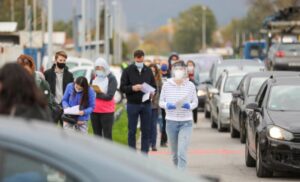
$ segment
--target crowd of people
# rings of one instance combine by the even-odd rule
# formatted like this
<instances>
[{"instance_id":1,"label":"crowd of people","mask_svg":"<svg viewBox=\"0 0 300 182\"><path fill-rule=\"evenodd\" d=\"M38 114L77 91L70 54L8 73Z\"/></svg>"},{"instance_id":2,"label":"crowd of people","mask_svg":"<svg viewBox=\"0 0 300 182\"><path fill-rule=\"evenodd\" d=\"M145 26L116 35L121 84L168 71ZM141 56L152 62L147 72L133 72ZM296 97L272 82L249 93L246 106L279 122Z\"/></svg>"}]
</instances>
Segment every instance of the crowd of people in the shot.
<instances>
[{"instance_id":1,"label":"crowd of people","mask_svg":"<svg viewBox=\"0 0 300 182\"><path fill-rule=\"evenodd\" d=\"M67 55L64 51L60 51L55 54L53 66L43 73L36 71L35 61L29 55L21 55L17 58L15 63L9 63L0 68L0 114L29 119L34 119L56 123L67 131L76 131L86 134L88 130L88 122L91 118L92 127L95 135L111 140L115 109L114 95L117 89L118 82L110 70L109 64L102 57L96 60L94 66L95 79L89 81L84 77L74 78L66 65ZM179 54L172 53L168 60L157 60L149 62L145 61L145 53L141 50L136 50L133 55L134 61L131 65L122 66L123 70L120 82L120 91L126 95L127 103L126 108L128 119L128 146L136 150L136 133L139 121L141 132L141 151L146 154L151 150L157 152L158 124L160 129L160 146L166 148L169 144L173 157L173 162L180 169L185 169L187 161L186 156L187 150L191 136L193 123L197 123L197 111L198 101L196 93L196 89L199 82L199 75L196 70L196 64L191 60L185 62L180 60ZM70 109L79 111L76 113L67 113Z\"/></svg>"}]
</instances>

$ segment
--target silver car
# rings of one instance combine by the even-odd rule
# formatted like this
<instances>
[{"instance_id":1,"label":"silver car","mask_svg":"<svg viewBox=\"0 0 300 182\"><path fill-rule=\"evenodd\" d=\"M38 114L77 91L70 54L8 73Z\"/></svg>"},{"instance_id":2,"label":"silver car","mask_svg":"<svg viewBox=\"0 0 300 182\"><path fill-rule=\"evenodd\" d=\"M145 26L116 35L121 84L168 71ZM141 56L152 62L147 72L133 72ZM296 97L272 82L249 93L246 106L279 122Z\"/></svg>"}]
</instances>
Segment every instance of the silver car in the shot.
<instances>
[{"instance_id":1,"label":"silver car","mask_svg":"<svg viewBox=\"0 0 300 182\"><path fill-rule=\"evenodd\" d=\"M240 82L244 76L247 72L234 72L224 71L219 78L216 83L216 88L213 88L209 91L213 94L212 99L211 116L212 128L213 128L217 127L219 131L224 131L224 130L229 128L230 121L229 118L229 108L232 98L232 92L236 90Z\"/></svg>"}]
</instances>

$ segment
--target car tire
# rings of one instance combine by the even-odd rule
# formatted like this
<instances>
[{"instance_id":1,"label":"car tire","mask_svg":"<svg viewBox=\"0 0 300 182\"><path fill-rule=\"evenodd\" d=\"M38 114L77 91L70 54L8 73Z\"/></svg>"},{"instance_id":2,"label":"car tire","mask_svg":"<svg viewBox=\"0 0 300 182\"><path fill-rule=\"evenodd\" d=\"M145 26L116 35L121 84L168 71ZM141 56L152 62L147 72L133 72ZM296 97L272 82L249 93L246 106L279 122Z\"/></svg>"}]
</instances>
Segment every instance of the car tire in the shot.
<instances>
[{"instance_id":1,"label":"car tire","mask_svg":"<svg viewBox=\"0 0 300 182\"><path fill-rule=\"evenodd\" d=\"M256 163L255 159L250 155L249 148L249 143L250 142L246 141L245 148L245 163L247 167L255 167Z\"/></svg>"},{"instance_id":2,"label":"car tire","mask_svg":"<svg viewBox=\"0 0 300 182\"><path fill-rule=\"evenodd\" d=\"M271 177L273 174L273 172L268 169L264 166L263 167L262 161L262 157L259 143L257 141L256 146L256 171L257 177L263 177L261 178L267 177Z\"/></svg>"},{"instance_id":3,"label":"car tire","mask_svg":"<svg viewBox=\"0 0 300 182\"><path fill-rule=\"evenodd\" d=\"M204 112L205 118L210 118L211 114L212 113L208 112L206 108L207 106L205 104L204 108Z\"/></svg>"},{"instance_id":4,"label":"car tire","mask_svg":"<svg viewBox=\"0 0 300 182\"><path fill-rule=\"evenodd\" d=\"M230 132L231 138L238 138L240 134L233 126L232 122L230 122Z\"/></svg>"},{"instance_id":5,"label":"car tire","mask_svg":"<svg viewBox=\"0 0 300 182\"><path fill-rule=\"evenodd\" d=\"M218 113L217 124L217 128L219 132L221 132L225 131L225 129L222 124L221 121L219 114Z\"/></svg>"}]
</instances>

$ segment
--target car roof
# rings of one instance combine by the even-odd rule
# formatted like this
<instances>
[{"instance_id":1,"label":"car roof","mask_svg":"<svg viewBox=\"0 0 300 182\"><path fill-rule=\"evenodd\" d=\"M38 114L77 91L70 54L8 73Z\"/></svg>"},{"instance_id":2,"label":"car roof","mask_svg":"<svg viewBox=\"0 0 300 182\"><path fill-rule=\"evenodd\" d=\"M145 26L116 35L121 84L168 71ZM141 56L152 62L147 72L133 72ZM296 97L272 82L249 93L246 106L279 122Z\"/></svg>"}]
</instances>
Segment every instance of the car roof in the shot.
<instances>
[{"instance_id":1,"label":"car roof","mask_svg":"<svg viewBox=\"0 0 300 182\"><path fill-rule=\"evenodd\" d=\"M269 76L278 77L287 76L287 77L291 76L295 76L300 75L300 72L292 71L264 71L260 72L253 72L249 73L246 75L248 78L259 77L271 77Z\"/></svg>"},{"instance_id":2,"label":"car roof","mask_svg":"<svg viewBox=\"0 0 300 182\"><path fill-rule=\"evenodd\" d=\"M238 59L228 59L221 62L218 62L217 65L219 67L223 67L224 65L224 67L233 65L240 66L264 66L261 61L255 60Z\"/></svg>"},{"instance_id":3,"label":"car roof","mask_svg":"<svg viewBox=\"0 0 300 182\"><path fill-rule=\"evenodd\" d=\"M300 85L300 75L296 76L292 76L288 77L289 76L283 77L277 77L269 79L271 81L268 83L271 83L271 85Z\"/></svg>"},{"instance_id":4,"label":"car roof","mask_svg":"<svg viewBox=\"0 0 300 182\"><path fill-rule=\"evenodd\" d=\"M132 151L127 147L110 142L100 138L85 135L73 132L67 132L64 130L59 128L55 125L39 121L32 121L14 118L0 117L0 148L6 143L5 147L17 145L29 148L35 151L35 153L45 153L45 155L61 159L61 163L68 163L72 164L72 167L78 167L83 170L86 169L90 176L98 177L105 174L105 180L110 181L120 180L125 169L128 176L133 175L135 179L143 179L143 181L155 181L159 180L170 181L182 180L195 181L200 181L197 179L179 172L172 168L163 165L147 158ZM99 173L99 166L105 166L105 169L114 169L113 174ZM117 171L119 175L112 175ZM118 170L123 169L123 173Z\"/></svg>"}]
</instances>

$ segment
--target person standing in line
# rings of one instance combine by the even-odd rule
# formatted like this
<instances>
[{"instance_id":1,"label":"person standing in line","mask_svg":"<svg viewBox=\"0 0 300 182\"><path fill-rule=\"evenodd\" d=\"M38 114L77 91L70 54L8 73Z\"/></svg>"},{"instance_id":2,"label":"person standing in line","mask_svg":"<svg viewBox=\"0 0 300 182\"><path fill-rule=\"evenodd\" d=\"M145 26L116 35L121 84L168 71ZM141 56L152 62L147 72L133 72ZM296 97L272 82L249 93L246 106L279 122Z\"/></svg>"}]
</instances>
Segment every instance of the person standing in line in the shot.
<instances>
[{"instance_id":1,"label":"person standing in line","mask_svg":"<svg viewBox=\"0 0 300 182\"><path fill-rule=\"evenodd\" d=\"M62 105L64 109L71 107L78 106L80 111L79 111L78 115L79 116L74 119L78 122L74 124L64 121L63 126L64 129L69 130L75 130L85 134L87 133L88 125L88 121L92 112L93 112L95 105L95 93L93 89L89 87L88 81L85 77L81 76L81 77L76 78L75 83L71 83L67 85L65 93L62 100Z\"/></svg>"},{"instance_id":2,"label":"person standing in line","mask_svg":"<svg viewBox=\"0 0 300 182\"><path fill-rule=\"evenodd\" d=\"M74 79L73 74L69 72L68 68L66 65L67 55L64 51L60 51L55 53L55 61L51 69L46 70L44 74L46 79L50 86L51 92L53 94L55 102L61 105L62 100L66 87L69 83L73 83ZM56 123L60 123L61 127L63 124L61 118L61 114L53 116L53 118ZM49 58L47 59L52 59L50 58Z\"/></svg>"},{"instance_id":3,"label":"person standing in line","mask_svg":"<svg viewBox=\"0 0 300 182\"><path fill-rule=\"evenodd\" d=\"M34 79L20 64L16 63L8 63L3 66L0 70L0 114L5 115L9 115L15 117L19 117L27 119L35 119L43 121L52 121L51 114L47 104L47 101L40 89L37 86Z\"/></svg>"},{"instance_id":4,"label":"person standing in line","mask_svg":"<svg viewBox=\"0 0 300 182\"><path fill-rule=\"evenodd\" d=\"M134 53L134 60L136 61L123 71L121 78L120 90L126 94L127 100L128 127L128 144L131 148L136 149L136 132L138 120L140 116L141 126L142 138L141 149L146 155L149 151L150 134L151 124L151 105L150 98L143 102L143 98L144 94L142 91L143 87L142 84L146 83L155 88L156 89L155 79L152 72L150 68L146 67L143 62L145 54L142 50L136 50Z\"/></svg>"},{"instance_id":5,"label":"person standing in line","mask_svg":"<svg viewBox=\"0 0 300 182\"><path fill-rule=\"evenodd\" d=\"M94 134L95 134L101 137L103 136L107 139L112 140L112 130L114 119L115 105L114 96L117 89L117 81L115 77L111 72L107 61L102 58L98 58L95 62L95 68L96 78L92 82L92 86L96 93L96 97L95 108L91 116L92 123Z\"/></svg>"},{"instance_id":6,"label":"person standing in line","mask_svg":"<svg viewBox=\"0 0 300 182\"><path fill-rule=\"evenodd\" d=\"M151 119L152 123L151 124L150 145L152 149L152 151L157 151L156 143L157 135L157 125L159 113L159 98L162 85L161 77L160 72L156 64L152 64L148 67L150 67L154 76L157 88L155 93L152 99L152 112Z\"/></svg>"},{"instance_id":7,"label":"person standing in line","mask_svg":"<svg viewBox=\"0 0 300 182\"><path fill-rule=\"evenodd\" d=\"M187 60L187 65L188 77L191 82L194 83L196 90L196 94L197 92L197 88L200 82L199 75L198 71L196 70L196 66L194 62L195 61L190 60L188 62ZM198 116L198 107L196 107L193 111L193 119L195 124L197 124Z\"/></svg>"},{"instance_id":8,"label":"person standing in line","mask_svg":"<svg viewBox=\"0 0 300 182\"><path fill-rule=\"evenodd\" d=\"M160 97L159 105L166 110L166 121L167 119L166 129L167 133L173 158L173 162L176 167L181 170L185 169L187 165L187 151L191 136L192 132L193 118L192 110L197 107L198 103L198 99L196 94L196 90L194 84L188 80L187 75L187 71L185 63L182 61L172 64L172 77L163 85Z\"/></svg>"}]
</instances>

